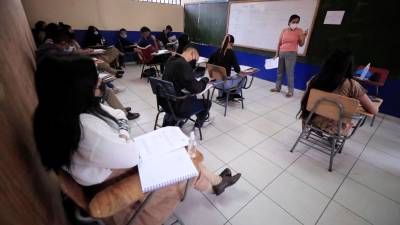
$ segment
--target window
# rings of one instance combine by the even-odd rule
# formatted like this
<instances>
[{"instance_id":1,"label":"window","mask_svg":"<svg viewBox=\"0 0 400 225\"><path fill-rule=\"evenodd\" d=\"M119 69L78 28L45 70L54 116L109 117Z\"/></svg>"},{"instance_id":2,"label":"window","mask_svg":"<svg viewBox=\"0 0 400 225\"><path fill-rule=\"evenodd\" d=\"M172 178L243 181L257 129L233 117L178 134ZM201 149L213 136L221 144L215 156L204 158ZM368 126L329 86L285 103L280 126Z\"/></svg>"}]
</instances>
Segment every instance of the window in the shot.
<instances>
[{"instance_id":1,"label":"window","mask_svg":"<svg viewBox=\"0 0 400 225\"><path fill-rule=\"evenodd\" d=\"M156 3L169 4L181 5L181 0L139 0L142 2L152 2Z\"/></svg>"}]
</instances>

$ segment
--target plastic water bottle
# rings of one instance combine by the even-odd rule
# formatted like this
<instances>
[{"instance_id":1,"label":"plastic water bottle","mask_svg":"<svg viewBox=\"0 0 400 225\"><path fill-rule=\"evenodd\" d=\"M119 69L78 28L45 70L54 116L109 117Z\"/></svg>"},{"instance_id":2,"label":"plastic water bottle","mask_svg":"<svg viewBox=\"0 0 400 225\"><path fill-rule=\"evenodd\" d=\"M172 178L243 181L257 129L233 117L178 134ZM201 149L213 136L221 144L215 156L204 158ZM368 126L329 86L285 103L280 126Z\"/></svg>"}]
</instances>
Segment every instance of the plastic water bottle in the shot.
<instances>
[{"instance_id":1,"label":"plastic water bottle","mask_svg":"<svg viewBox=\"0 0 400 225\"><path fill-rule=\"evenodd\" d=\"M190 134L189 144L188 151L189 155L191 158L195 158L196 156L197 149L196 148L196 144L194 131L193 130Z\"/></svg>"}]
</instances>

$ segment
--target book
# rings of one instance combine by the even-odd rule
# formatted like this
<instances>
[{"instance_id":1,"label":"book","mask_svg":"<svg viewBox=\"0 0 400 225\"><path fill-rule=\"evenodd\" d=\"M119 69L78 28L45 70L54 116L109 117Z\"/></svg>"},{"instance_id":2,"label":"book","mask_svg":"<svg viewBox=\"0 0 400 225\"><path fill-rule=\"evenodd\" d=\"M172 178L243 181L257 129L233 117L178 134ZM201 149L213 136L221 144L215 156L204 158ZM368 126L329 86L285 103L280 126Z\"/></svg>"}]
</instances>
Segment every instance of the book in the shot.
<instances>
[{"instance_id":1,"label":"book","mask_svg":"<svg viewBox=\"0 0 400 225\"><path fill-rule=\"evenodd\" d=\"M144 160L140 161L138 166L140 179L142 190L144 193L149 192L175 184L180 182L186 180L190 179L199 175L199 174L190 157L184 148L181 148L164 155L152 158L148 160Z\"/></svg>"}]
</instances>

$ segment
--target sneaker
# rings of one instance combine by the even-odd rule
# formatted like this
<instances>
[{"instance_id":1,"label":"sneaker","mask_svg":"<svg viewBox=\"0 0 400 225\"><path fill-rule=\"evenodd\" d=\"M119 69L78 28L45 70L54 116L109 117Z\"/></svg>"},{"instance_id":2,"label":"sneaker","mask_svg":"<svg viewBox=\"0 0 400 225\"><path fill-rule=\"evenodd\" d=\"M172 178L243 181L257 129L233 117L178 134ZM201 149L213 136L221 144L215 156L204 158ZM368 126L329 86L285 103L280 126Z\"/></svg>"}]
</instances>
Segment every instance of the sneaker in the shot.
<instances>
[{"instance_id":1,"label":"sneaker","mask_svg":"<svg viewBox=\"0 0 400 225\"><path fill-rule=\"evenodd\" d=\"M133 120L139 117L141 115L138 113L134 113L128 112L126 116L128 120Z\"/></svg>"},{"instance_id":2,"label":"sneaker","mask_svg":"<svg viewBox=\"0 0 400 225\"><path fill-rule=\"evenodd\" d=\"M293 96L293 92L289 92L286 94L287 95L285 96L289 98Z\"/></svg>"},{"instance_id":3,"label":"sneaker","mask_svg":"<svg viewBox=\"0 0 400 225\"><path fill-rule=\"evenodd\" d=\"M271 91L269 92L280 92L280 89L275 88L273 88L269 90Z\"/></svg>"}]
</instances>

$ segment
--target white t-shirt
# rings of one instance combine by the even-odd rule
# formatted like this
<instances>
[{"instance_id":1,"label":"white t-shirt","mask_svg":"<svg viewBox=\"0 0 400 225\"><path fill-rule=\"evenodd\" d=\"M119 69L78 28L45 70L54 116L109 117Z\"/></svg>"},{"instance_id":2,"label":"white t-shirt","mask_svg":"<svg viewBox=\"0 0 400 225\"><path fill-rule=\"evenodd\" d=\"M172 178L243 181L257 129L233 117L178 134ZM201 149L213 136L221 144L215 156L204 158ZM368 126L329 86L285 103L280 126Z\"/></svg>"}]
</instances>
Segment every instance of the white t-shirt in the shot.
<instances>
[{"instance_id":1,"label":"white t-shirt","mask_svg":"<svg viewBox=\"0 0 400 225\"><path fill-rule=\"evenodd\" d=\"M71 174L75 181L84 186L88 186L101 183L107 179L113 171L110 169L120 169L131 168L137 165L139 160L139 152L135 146L134 141L129 138L128 140L119 136L119 131L118 126L115 122L108 119L102 119L94 115L85 113L80 115L81 127L81 137L77 151L73 155L70 169L65 168L63 169ZM118 109L114 109L105 105L101 105L104 110L117 119L126 119L124 112Z\"/></svg>"}]
</instances>

